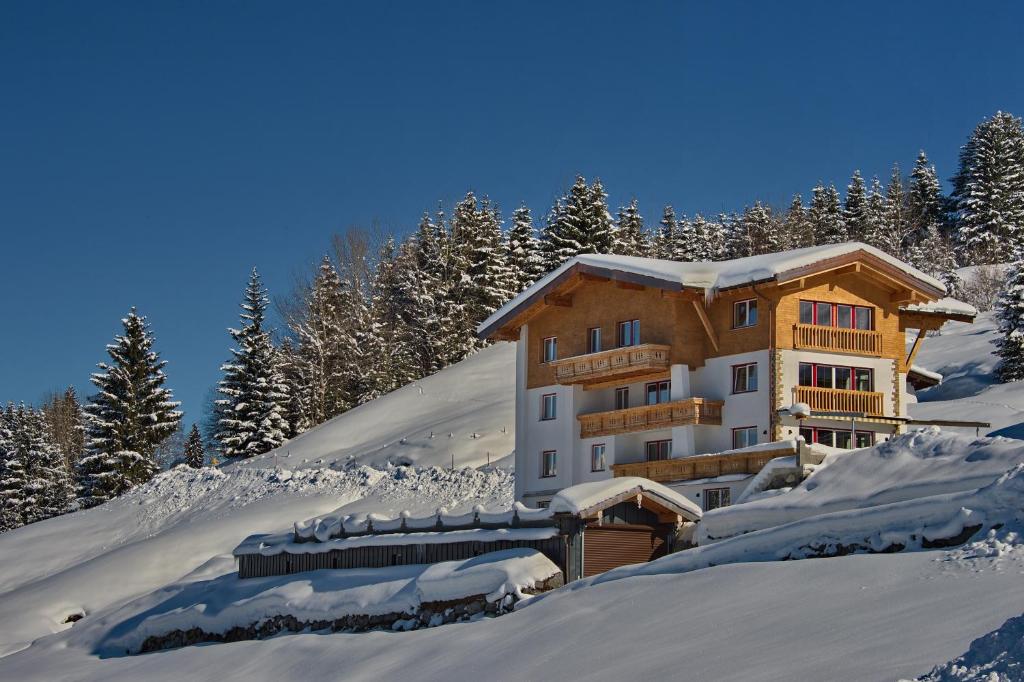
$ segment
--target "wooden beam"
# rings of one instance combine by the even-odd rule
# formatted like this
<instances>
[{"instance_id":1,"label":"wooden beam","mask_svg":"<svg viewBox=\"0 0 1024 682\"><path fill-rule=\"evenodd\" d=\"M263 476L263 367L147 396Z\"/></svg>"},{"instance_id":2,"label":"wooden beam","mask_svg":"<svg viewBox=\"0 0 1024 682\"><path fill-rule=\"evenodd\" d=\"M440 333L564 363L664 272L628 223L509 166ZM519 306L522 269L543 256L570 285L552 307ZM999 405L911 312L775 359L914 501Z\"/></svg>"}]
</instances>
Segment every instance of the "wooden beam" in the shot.
<instances>
[{"instance_id":1,"label":"wooden beam","mask_svg":"<svg viewBox=\"0 0 1024 682\"><path fill-rule=\"evenodd\" d=\"M921 342L928 330L923 328L919 329L906 361L906 368L909 370L913 363L920 348Z\"/></svg>"},{"instance_id":2,"label":"wooden beam","mask_svg":"<svg viewBox=\"0 0 1024 682\"><path fill-rule=\"evenodd\" d=\"M581 280L595 282L606 282L611 281L609 277L597 275L591 273L581 272L579 276Z\"/></svg>"},{"instance_id":3,"label":"wooden beam","mask_svg":"<svg viewBox=\"0 0 1024 682\"><path fill-rule=\"evenodd\" d=\"M642 291L646 288L644 285L626 281L620 280L616 280L616 286L621 289L634 290Z\"/></svg>"},{"instance_id":4,"label":"wooden beam","mask_svg":"<svg viewBox=\"0 0 1024 682\"><path fill-rule=\"evenodd\" d=\"M895 303L912 303L914 300L914 292L911 290L904 289L890 295L890 302Z\"/></svg>"},{"instance_id":5,"label":"wooden beam","mask_svg":"<svg viewBox=\"0 0 1024 682\"><path fill-rule=\"evenodd\" d=\"M573 301L571 295L547 294L544 298L544 302L546 305L566 307L572 307Z\"/></svg>"},{"instance_id":6,"label":"wooden beam","mask_svg":"<svg viewBox=\"0 0 1024 682\"><path fill-rule=\"evenodd\" d=\"M717 337L705 310L701 302L697 300L693 300L692 303L702 323L715 352L717 353L719 348Z\"/></svg>"}]
</instances>

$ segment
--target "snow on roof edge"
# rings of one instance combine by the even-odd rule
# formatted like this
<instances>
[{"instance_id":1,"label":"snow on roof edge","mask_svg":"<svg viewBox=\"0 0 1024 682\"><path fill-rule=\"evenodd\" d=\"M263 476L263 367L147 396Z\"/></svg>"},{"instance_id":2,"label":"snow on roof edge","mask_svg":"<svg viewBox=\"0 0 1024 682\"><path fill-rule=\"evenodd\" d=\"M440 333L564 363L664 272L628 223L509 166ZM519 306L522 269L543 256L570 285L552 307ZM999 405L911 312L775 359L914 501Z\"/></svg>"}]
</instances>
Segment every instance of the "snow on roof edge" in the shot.
<instances>
[{"instance_id":1,"label":"snow on roof edge","mask_svg":"<svg viewBox=\"0 0 1024 682\"><path fill-rule=\"evenodd\" d=\"M846 242L838 244L823 245L722 261L706 262L691 262L606 254L580 254L566 261L553 271L545 275L493 313L477 327L477 333L481 334L572 267L578 264L604 268L662 280L680 286L702 288L710 294L719 290L772 279L785 272L858 251L863 251L880 259L913 277L945 292L945 285L939 280L877 248L861 242ZM970 314L961 311L954 314Z\"/></svg>"},{"instance_id":2,"label":"snow on roof edge","mask_svg":"<svg viewBox=\"0 0 1024 682\"><path fill-rule=\"evenodd\" d=\"M901 309L911 312L916 312L938 314L961 315L976 317L978 313L977 309L973 306L967 303L951 297L945 297L929 303L914 303L901 306Z\"/></svg>"},{"instance_id":3,"label":"snow on roof edge","mask_svg":"<svg viewBox=\"0 0 1024 682\"><path fill-rule=\"evenodd\" d=\"M616 478L579 484L562 489L552 498L549 507L554 513L562 512L577 514L622 494L638 488L642 491L661 498L690 513L692 520L699 520L703 513L702 509L680 493L659 483L640 477L616 477Z\"/></svg>"}]
</instances>

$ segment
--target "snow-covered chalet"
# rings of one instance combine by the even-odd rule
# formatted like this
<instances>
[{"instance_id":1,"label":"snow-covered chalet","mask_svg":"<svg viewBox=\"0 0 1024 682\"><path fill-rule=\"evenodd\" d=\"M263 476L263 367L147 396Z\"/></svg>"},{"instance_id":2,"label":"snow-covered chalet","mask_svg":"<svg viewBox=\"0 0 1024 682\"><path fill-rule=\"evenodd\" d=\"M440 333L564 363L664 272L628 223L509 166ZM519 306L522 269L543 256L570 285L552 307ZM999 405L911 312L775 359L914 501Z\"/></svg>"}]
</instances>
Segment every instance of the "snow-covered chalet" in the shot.
<instances>
[{"instance_id":1,"label":"snow-covered chalet","mask_svg":"<svg viewBox=\"0 0 1024 682\"><path fill-rule=\"evenodd\" d=\"M639 476L668 484L707 510L733 502L770 459L799 450L799 439L820 450L864 447L886 439L912 425L906 406L914 400L910 383L933 381L934 374L913 365L925 334L951 320L972 321L977 313L971 306L948 297L940 281L879 250L862 243L842 243L718 262L685 262L610 255L578 255L538 281L479 325L481 338L516 341L516 499L530 506L544 506L561 488L617 476Z\"/></svg>"}]
</instances>

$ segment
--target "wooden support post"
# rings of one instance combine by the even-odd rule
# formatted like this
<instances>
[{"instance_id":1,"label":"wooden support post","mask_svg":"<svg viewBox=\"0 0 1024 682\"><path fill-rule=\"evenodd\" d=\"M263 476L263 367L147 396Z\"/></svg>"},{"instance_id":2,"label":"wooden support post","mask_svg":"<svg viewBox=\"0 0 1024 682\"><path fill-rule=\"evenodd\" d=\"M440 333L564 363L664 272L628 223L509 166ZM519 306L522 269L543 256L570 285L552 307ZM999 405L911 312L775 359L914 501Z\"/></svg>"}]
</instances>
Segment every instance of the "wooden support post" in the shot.
<instances>
[{"instance_id":1,"label":"wooden support post","mask_svg":"<svg viewBox=\"0 0 1024 682\"><path fill-rule=\"evenodd\" d=\"M926 328L919 329L906 360L906 366L908 371L912 365L920 348L921 342L927 332Z\"/></svg>"},{"instance_id":2,"label":"wooden support post","mask_svg":"<svg viewBox=\"0 0 1024 682\"><path fill-rule=\"evenodd\" d=\"M694 299L692 303L702 323L715 352L717 353L719 348L717 337L701 301Z\"/></svg>"}]
</instances>

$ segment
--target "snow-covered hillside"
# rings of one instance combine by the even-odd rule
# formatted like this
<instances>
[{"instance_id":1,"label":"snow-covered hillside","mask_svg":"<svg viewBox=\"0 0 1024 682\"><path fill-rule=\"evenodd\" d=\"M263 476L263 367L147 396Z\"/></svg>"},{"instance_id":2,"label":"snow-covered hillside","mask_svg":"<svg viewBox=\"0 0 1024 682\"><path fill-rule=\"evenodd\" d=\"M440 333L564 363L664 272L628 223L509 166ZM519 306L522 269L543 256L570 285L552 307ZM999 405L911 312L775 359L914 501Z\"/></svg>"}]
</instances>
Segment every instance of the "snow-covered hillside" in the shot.
<instances>
[{"instance_id":1,"label":"snow-covered hillside","mask_svg":"<svg viewBox=\"0 0 1024 682\"><path fill-rule=\"evenodd\" d=\"M351 463L378 465L389 463L450 467L453 461L456 467L476 467L509 456L514 448L514 384L515 345L510 343L498 343L475 354L459 363L356 408L304 433L275 450L247 461L242 465L249 467L271 467L279 465L294 469L309 467L341 467Z\"/></svg>"},{"instance_id":2,"label":"snow-covered hillside","mask_svg":"<svg viewBox=\"0 0 1024 682\"><path fill-rule=\"evenodd\" d=\"M892 680L922 675L969 650L971 642L1024 612L1024 547L1020 540L1024 502L1024 467L981 489L820 515L679 553L639 567L627 567L551 592L506 616L415 631L288 635L265 640L182 648L139 656L120 656L109 637L130 637L141 613L182 620L179 601L164 603L157 589L134 600L122 594L69 629L37 640L30 646L0 659L0 678L26 680L335 679L392 679L411 676L421 679L620 679L624 677L738 680ZM780 551L791 556L857 539L881 543L904 542L917 551L778 562ZM231 569L231 562L215 556L178 582L195 595L210 594L203 581L215 581ZM986 457L994 441L946 437L946 447L958 447L962 463ZM926 540L953 536L974 522L984 526L974 541L959 547L924 550ZM88 573L79 573L93 591L111 588L128 576L114 563L107 563L104 583ZM56 603L59 596L32 583L30 596L17 604L23 615L38 603ZM885 458L877 458L874 467L851 468L849 475L881 480ZM7 608L1 630L24 633L29 624ZM176 539L186 549L209 530L201 524ZM904 467L894 467L888 484L911 483ZM245 517L251 505L234 509L227 503L220 512L230 517ZM971 648L973 665L993 647ZM305 577L296 575L295 594L304 595ZM173 588L166 597L180 599L181 588ZM187 607L205 619L200 603ZM869 487L854 479L853 488Z\"/></svg>"},{"instance_id":3,"label":"snow-covered hillside","mask_svg":"<svg viewBox=\"0 0 1024 682\"><path fill-rule=\"evenodd\" d=\"M998 336L993 312L979 314L974 324L951 322L945 325L938 336L930 336L925 339L915 363L943 375L943 384L918 393L918 404L909 406L911 416L921 419L973 420L990 422L992 426L988 433L1024 439L1024 382L996 383L993 372L998 360L993 342ZM961 432L974 434L973 428Z\"/></svg>"}]
</instances>

